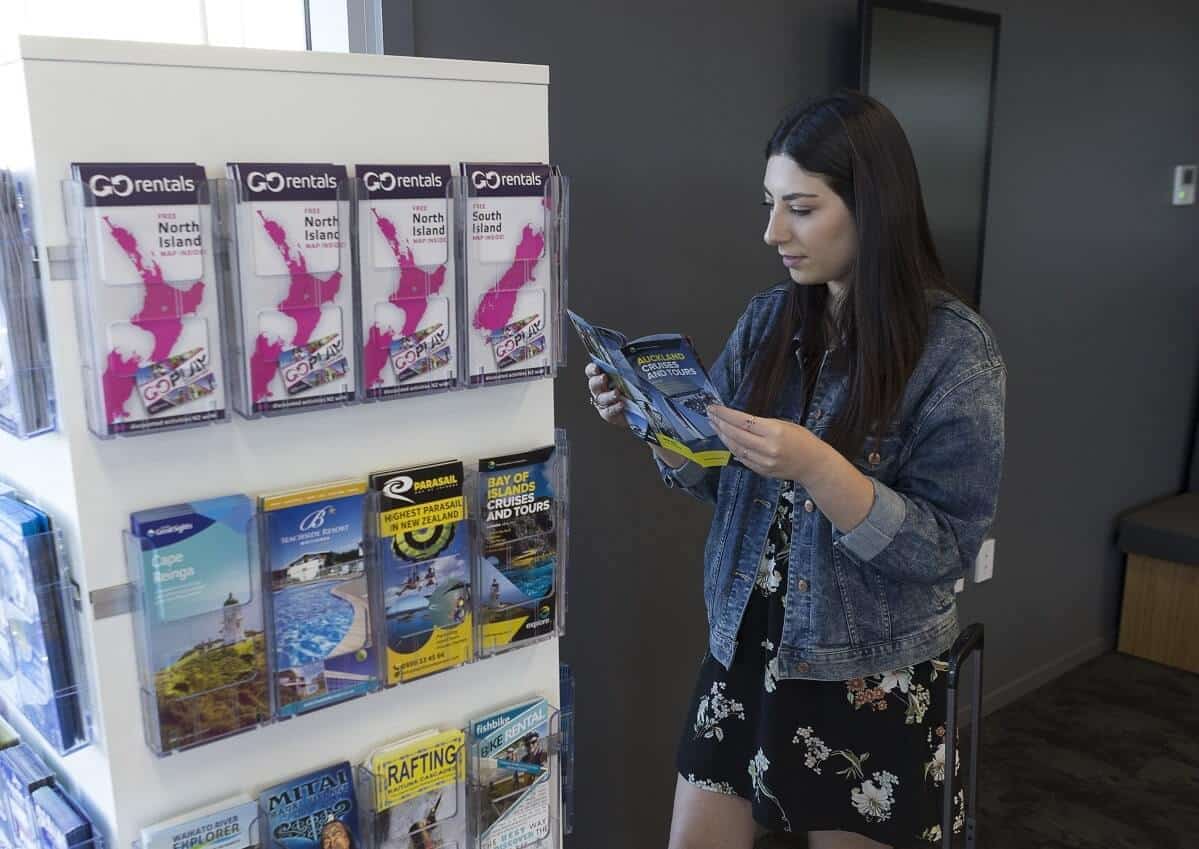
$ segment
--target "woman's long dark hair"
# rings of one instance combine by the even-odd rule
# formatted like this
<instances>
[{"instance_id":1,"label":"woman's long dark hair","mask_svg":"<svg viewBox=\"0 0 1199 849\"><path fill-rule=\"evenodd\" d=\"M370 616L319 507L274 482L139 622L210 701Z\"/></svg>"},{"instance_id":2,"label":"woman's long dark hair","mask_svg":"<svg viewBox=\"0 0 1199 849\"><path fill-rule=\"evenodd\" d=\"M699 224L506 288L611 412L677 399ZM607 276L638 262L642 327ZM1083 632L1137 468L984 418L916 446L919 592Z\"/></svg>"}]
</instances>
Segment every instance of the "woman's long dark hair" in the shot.
<instances>
[{"instance_id":1,"label":"woman's long dark hair","mask_svg":"<svg viewBox=\"0 0 1199 849\"><path fill-rule=\"evenodd\" d=\"M846 404L830 424L825 439L851 460L858 455L870 435L879 439L896 413L907 382L923 352L928 326L927 288L949 289L929 230L916 166L907 138L893 114L879 102L859 92L844 91L818 99L784 116L766 146L766 156L787 155L807 173L822 177L852 213L858 236L857 258L847 278L845 299L835 318L835 330L844 342L848 359L848 396ZM793 336L802 328L800 347L810 392L813 372L828 346L826 329L827 285L792 285L781 316L753 363L747 409L758 416L777 416L776 405L794 362Z\"/></svg>"}]
</instances>

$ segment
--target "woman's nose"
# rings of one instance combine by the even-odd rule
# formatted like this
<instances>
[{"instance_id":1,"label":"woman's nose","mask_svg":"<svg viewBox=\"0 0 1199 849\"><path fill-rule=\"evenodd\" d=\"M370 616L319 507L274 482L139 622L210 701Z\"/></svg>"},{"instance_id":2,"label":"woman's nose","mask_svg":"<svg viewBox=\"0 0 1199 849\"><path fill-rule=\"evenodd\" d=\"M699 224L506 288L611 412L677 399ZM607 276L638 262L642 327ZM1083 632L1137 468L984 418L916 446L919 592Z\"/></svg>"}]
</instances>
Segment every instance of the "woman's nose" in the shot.
<instances>
[{"instance_id":1,"label":"woman's nose","mask_svg":"<svg viewBox=\"0 0 1199 849\"><path fill-rule=\"evenodd\" d=\"M776 246L787 241L787 235L785 229L782 225L781 217L777 209L772 207L764 236L764 241L769 245Z\"/></svg>"}]
</instances>

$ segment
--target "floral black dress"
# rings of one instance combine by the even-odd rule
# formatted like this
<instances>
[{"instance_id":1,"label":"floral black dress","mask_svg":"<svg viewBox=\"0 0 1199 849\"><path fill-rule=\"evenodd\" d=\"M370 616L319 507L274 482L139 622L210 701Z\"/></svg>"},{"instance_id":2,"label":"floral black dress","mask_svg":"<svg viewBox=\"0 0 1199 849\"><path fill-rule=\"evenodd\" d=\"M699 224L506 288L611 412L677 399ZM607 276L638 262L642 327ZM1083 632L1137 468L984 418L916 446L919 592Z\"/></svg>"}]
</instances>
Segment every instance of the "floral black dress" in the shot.
<instances>
[{"instance_id":1,"label":"floral black dress","mask_svg":"<svg viewBox=\"0 0 1199 849\"><path fill-rule=\"evenodd\" d=\"M946 663L940 659L843 682L777 678L777 648L782 634L787 565L794 504L793 484L785 482L741 630L736 653L729 671L709 655L705 657L679 748L677 765L680 776L705 790L743 797L752 803L755 822L773 831L849 830L898 849L939 843L945 765ZM961 790L955 798L955 833L961 829L965 812Z\"/></svg>"}]
</instances>

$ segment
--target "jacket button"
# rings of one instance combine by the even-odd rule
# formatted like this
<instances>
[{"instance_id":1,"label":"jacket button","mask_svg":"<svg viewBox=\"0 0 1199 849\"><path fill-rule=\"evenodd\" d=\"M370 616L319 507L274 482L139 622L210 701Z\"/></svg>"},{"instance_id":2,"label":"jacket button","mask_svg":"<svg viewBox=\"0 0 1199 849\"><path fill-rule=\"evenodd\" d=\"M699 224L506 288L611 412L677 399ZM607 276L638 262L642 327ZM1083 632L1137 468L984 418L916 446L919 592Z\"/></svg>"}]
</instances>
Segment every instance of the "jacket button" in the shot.
<instances>
[{"instance_id":1,"label":"jacket button","mask_svg":"<svg viewBox=\"0 0 1199 849\"><path fill-rule=\"evenodd\" d=\"M868 457L868 461L871 466L876 466L880 464L882 459L880 454L876 451L872 451Z\"/></svg>"},{"instance_id":2,"label":"jacket button","mask_svg":"<svg viewBox=\"0 0 1199 849\"><path fill-rule=\"evenodd\" d=\"M796 666L797 672L802 673L806 673L810 671L810 664L806 662L800 661Z\"/></svg>"},{"instance_id":3,"label":"jacket button","mask_svg":"<svg viewBox=\"0 0 1199 849\"><path fill-rule=\"evenodd\" d=\"M800 579L797 583L797 589L801 592L807 592L809 589L809 582L805 579Z\"/></svg>"},{"instance_id":4,"label":"jacket button","mask_svg":"<svg viewBox=\"0 0 1199 849\"><path fill-rule=\"evenodd\" d=\"M813 513L815 509L815 505L812 499L806 499L803 505L805 511L809 513Z\"/></svg>"}]
</instances>

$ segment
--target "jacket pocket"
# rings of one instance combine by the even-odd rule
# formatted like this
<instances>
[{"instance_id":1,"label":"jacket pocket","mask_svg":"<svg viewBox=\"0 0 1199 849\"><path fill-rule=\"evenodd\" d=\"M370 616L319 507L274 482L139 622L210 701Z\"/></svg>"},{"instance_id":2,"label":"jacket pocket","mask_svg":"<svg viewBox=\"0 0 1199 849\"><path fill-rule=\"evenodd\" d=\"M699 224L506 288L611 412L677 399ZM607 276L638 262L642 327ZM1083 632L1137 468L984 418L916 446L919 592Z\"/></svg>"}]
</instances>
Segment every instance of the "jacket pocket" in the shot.
<instances>
[{"instance_id":1,"label":"jacket pocket","mask_svg":"<svg viewBox=\"0 0 1199 849\"><path fill-rule=\"evenodd\" d=\"M891 612L887 600L883 577L870 567L864 566L851 554L840 548L833 548L833 567L851 646L860 647L889 643L892 637L892 623Z\"/></svg>"}]
</instances>

